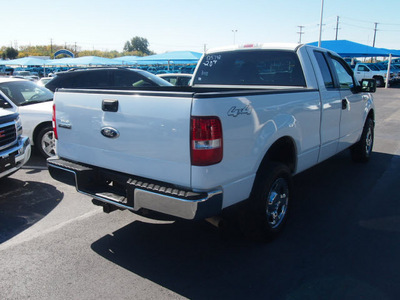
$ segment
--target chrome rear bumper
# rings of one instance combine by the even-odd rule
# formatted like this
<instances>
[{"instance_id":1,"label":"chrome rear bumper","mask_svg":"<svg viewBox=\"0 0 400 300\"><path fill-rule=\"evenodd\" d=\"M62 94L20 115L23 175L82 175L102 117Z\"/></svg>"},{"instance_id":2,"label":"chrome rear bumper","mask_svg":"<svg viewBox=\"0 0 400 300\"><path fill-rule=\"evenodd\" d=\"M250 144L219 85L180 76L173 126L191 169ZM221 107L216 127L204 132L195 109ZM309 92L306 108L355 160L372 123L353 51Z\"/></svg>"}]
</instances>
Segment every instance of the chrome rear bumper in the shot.
<instances>
[{"instance_id":1,"label":"chrome rear bumper","mask_svg":"<svg viewBox=\"0 0 400 300\"><path fill-rule=\"evenodd\" d=\"M158 182L139 177L76 163L57 158L49 158L47 162L50 174L56 180L75 186L78 192L82 193L102 202L115 206L121 209L127 209L133 211L137 211L143 208L172 216L188 219L201 219L213 216L219 213L222 209L222 190L216 190L205 192L196 192L186 189L179 188L168 183Z\"/></svg>"}]
</instances>

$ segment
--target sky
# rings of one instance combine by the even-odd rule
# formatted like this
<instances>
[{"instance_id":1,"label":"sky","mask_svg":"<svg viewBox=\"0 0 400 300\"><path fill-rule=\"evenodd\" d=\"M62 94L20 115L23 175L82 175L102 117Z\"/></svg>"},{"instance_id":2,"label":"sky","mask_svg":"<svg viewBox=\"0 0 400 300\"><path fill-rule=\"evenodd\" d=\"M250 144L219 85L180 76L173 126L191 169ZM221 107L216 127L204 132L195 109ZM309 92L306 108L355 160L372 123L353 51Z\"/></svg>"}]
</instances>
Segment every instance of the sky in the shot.
<instances>
[{"instance_id":1,"label":"sky","mask_svg":"<svg viewBox=\"0 0 400 300\"><path fill-rule=\"evenodd\" d=\"M49 44L76 46L81 50L95 50L108 51L115 50L122 52L125 42L136 36L146 38L149 43L149 49L158 54L173 51L191 51L202 52L207 49L235 44L262 43L273 42L299 43L301 30L301 43L318 41L322 0L195 0L66 0L62 1L46 0L0 0L2 13L1 19L0 46L11 46L16 47L30 45L51 45ZM375 32L375 46L382 48L400 49L400 0L324 0L322 40L334 40L336 35L337 17L339 17L338 40L344 39L372 46Z\"/></svg>"}]
</instances>

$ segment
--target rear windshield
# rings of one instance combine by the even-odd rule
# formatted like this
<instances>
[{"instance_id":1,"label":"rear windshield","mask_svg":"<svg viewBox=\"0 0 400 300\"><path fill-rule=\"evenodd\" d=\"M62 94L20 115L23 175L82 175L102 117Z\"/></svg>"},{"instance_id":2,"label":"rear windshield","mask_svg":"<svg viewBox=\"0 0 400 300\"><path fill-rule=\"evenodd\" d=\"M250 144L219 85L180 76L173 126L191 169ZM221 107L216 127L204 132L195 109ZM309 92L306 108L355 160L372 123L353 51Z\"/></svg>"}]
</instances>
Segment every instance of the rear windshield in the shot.
<instances>
[{"instance_id":1,"label":"rear windshield","mask_svg":"<svg viewBox=\"0 0 400 300\"><path fill-rule=\"evenodd\" d=\"M205 56L200 63L199 68L194 79L194 85L256 85L279 86L306 86L304 75L297 55L293 51L277 50L247 50L245 51L238 51L215 53Z\"/></svg>"}]
</instances>

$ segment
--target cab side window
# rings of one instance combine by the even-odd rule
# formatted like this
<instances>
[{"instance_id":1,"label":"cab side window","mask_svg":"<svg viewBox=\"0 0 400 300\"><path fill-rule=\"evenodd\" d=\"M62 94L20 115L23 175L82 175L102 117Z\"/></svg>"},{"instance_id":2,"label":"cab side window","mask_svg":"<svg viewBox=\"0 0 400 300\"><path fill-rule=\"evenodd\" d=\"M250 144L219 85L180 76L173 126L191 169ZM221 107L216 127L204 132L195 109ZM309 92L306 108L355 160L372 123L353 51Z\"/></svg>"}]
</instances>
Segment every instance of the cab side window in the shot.
<instances>
[{"instance_id":1,"label":"cab side window","mask_svg":"<svg viewBox=\"0 0 400 300\"><path fill-rule=\"evenodd\" d=\"M318 51L315 51L314 54L319 66L324 82L326 88L333 88L334 86L333 78L327 62L325 57L323 53Z\"/></svg>"},{"instance_id":2,"label":"cab side window","mask_svg":"<svg viewBox=\"0 0 400 300\"><path fill-rule=\"evenodd\" d=\"M331 59L335 70L337 74L339 82L339 85L341 89L349 89L353 87L354 86L353 77L351 74L351 71L347 68L339 61L333 57Z\"/></svg>"},{"instance_id":3,"label":"cab side window","mask_svg":"<svg viewBox=\"0 0 400 300\"><path fill-rule=\"evenodd\" d=\"M357 69L359 71L367 72L370 70L368 68L363 65L359 65Z\"/></svg>"}]
</instances>

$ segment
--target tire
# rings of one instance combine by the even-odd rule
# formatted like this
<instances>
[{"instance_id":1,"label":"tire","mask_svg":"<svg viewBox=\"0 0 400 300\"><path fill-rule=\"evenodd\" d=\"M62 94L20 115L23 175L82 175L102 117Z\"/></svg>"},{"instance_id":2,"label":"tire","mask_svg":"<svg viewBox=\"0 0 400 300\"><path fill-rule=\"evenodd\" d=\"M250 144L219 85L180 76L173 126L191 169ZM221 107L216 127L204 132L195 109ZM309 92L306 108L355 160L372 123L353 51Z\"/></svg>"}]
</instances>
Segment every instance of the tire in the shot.
<instances>
[{"instance_id":1,"label":"tire","mask_svg":"<svg viewBox=\"0 0 400 300\"><path fill-rule=\"evenodd\" d=\"M35 142L35 146L42 156L46 158L50 157L55 155L55 142L53 130L52 126L44 126L39 132L36 138Z\"/></svg>"},{"instance_id":2,"label":"tire","mask_svg":"<svg viewBox=\"0 0 400 300\"><path fill-rule=\"evenodd\" d=\"M276 237L282 230L286 222L292 197L292 178L290 170L285 164L274 162L268 162L266 168L259 172L253 187L249 205L248 225L246 229L246 234L253 239L263 241L269 241Z\"/></svg>"},{"instance_id":3,"label":"tire","mask_svg":"<svg viewBox=\"0 0 400 300\"><path fill-rule=\"evenodd\" d=\"M370 158L372 151L374 139L374 123L372 119L367 117L360 140L354 145L351 148L351 156L354 162L368 162Z\"/></svg>"},{"instance_id":4,"label":"tire","mask_svg":"<svg viewBox=\"0 0 400 300\"><path fill-rule=\"evenodd\" d=\"M379 87L383 87L385 85L384 81L382 77L374 77L374 78L376 81L376 86Z\"/></svg>"}]
</instances>

